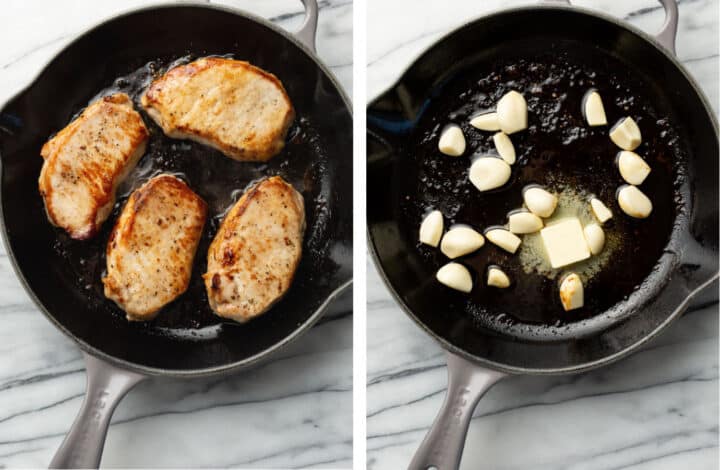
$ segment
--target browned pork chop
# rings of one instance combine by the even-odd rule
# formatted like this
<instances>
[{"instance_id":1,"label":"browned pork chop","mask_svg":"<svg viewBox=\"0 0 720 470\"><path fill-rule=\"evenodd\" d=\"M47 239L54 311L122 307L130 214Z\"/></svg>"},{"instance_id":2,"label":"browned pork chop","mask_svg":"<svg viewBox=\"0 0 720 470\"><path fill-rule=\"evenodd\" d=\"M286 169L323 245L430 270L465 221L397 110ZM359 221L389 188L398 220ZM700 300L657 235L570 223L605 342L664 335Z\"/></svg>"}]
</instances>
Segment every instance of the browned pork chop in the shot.
<instances>
[{"instance_id":1,"label":"browned pork chop","mask_svg":"<svg viewBox=\"0 0 720 470\"><path fill-rule=\"evenodd\" d=\"M282 150L288 129L294 117L293 107L281 82L273 75L244 61L210 57L176 67L152 83L142 98L142 105L168 136L175 138L188 138L213 147L234 159L241 161L266 161Z\"/></svg>"},{"instance_id":2,"label":"browned pork chop","mask_svg":"<svg viewBox=\"0 0 720 470\"><path fill-rule=\"evenodd\" d=\"M133 108L132 100L125 94L119 93L98 100L87 107L80 116L59 132L42 147L41 156L45 159L39 179L39 189L44 201L46 212L51 223L66 230L72 238L86 239L95 235L114 205L116 188L133 168L144 152L148 136L148 132L141 117Z\"/></svg>"},{"instance_id":3,"label":"browned pork chop","mask_svg":"<svg viewBox=\"0 0 720 470\"><path fill-rule=\"evenodd\" d=\"M107 247L107 275L102 279L107 297L114 301L126 312L128 320L144 321L154 318L162 307L186 291L190 281L194 256L203 230L207 212L207 204L183 182L172 175L160 175L153 178L131 194L110 236Z\"/></svg>"},{"instance_id":4,"label":"browned pork chop","mask_svg":"<svg viewBox=\"0 0 720 470\"><path fill-rule=\"evenodd\" d=\"M229 212L223 221L209 249L207 271L204 278L211 308L220 316L243 323L267 311L289 289L301 256L305 221L304 203L301 195L280 177L271 177L255 185L245 193Z\"/></svg>"}]
</instances>

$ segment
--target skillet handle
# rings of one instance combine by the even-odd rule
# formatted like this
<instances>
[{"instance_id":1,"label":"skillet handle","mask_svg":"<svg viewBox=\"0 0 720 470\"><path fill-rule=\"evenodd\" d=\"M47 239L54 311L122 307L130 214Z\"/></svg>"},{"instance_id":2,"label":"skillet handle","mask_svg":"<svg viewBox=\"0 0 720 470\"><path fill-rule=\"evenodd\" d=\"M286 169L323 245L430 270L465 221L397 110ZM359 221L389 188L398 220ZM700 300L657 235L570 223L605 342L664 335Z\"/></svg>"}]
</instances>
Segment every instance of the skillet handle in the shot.
<instances>
[{"instance_id":1,"label":"skillet handle","mask_svg":"<svg viewBox=\"0 0 720 470\"><path fill-rule=\"evenodd\" d=\"M471 418L478 402L491 386L507 375L497 371L483 368L455 354L447 352L448 388L444 402L439 413L411 462L407 470L457 470L459 467Z\"/></svg>"},{"instance_id":2,"label":"skillet handle","mask_svg":"<svg viewBox=\"0 0 720 470\"><path fill-rule=\"evenodd\" d=\"M295 35L305 46L313 52L316 52L316 36L318 25L318 20L319 12L317 0L301 0L305 8L305 18L302 25Z\"/></svg>"},{"instance_id":3,"label":"skillet handle","mask_svg":"<svg viewBox=\"0 0 720 470\"><path fill-rule=\"evenodd\" d=\"M87 381L86 395L77 417L63 442L50 463L50 468L98 468L100 463L107 430L112 415L118 403L133 386L147 377L143 375L116 367L95 357L83 352L86 365Z\"/></svg>"},{"instance_id":4,"label":"skillet handle","mask_svg":"<svg viewBox=\"0 0 720 470\"><path fill-rule=\"evenodd\" d=\"M676 54L676 38L678 27L679 12L678 11L677 0L659 0L664 7L666 16L665 21L659 32L655 34L655 40L675 56Z\"/></svg>"},{"instance_id":5,"label":"skillet handle","mask_svg":"<svg viewBox=\"0 0 720 470\"><path fill-rule=\"evenodd\" d=\"M658 0L664 8L666 17L664 23L659 32L654 35L656 41L674 55L676 54L676 39L678 24L679 13L678 11L677 0ZM571 5L571 0L540 0L541 3Z\"/></svg>"}]
</instances>

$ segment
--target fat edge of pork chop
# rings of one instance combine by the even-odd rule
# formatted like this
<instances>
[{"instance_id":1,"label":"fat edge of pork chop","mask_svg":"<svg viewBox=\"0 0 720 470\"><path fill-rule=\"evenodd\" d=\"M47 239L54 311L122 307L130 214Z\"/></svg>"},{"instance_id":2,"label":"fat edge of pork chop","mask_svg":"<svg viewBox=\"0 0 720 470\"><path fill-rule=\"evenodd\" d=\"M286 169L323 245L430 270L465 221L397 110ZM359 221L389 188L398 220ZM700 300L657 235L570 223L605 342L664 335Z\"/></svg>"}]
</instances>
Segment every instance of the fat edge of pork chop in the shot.
<instances>
[{"instance_id":1,"label":"fat edge of pork chop","mask_svg":"<svg viewBox=\"0 0 720 470\"><path fill-rule=\"evenodd\" d=\"M106 297L112 300L126 312L127 319L133 321L145 321L153 319L164 306L178 297L187 290L192 273L193 262L202 233L207 214L207 204L182 181L172 175L162 174L151 179L131 194L109 238L106 251L107 274L102 280Z\"/></svg>"},{"instance_id":2,"label":"fat edge of pork chop","mask_svg":"<svg viewBox=\"0 0 720 470\"><path fill-rule=\"evenodd\" d=\"M46 213L50 223L67 231L71 238L88 239L95 235L112 210L118 185L127 177L144 153L149 133L140 115L134 109L131 99L123 92L101 98L92 103L74 120L43 145L41 152L44 161L38 182Z\"/></svg>"},{"instance_id":3,"label":"fat edge of pork chop","mask_svg":"<svg viewBox=\"0 0 720 470\"><path fill-rule=\"evenodd\" d=\"M238 161L267 161L282 150L287 133L295 115L293 106L282 83L276 76L245 61L213 57L209 57L175 67L153 82L142 96L141 103L150 116L170 138L189 139L211 147Z\"/></svg>"},{"instance_id":4,"label":"fat edge of pork chop","mask_svg":"<svg viewBox=\"0 0 720 470\"><path fill-rule=\"evenodd\" d=\"M224 219L208 251L208 269L203 276L211 308L217 315L243 323L268 311L288 290L292 282L302 254L302 247L305 228L305 214L303 196L280 177L271 177L256 184L248 190L232 208Z\"/></svg>"}]
</instances>

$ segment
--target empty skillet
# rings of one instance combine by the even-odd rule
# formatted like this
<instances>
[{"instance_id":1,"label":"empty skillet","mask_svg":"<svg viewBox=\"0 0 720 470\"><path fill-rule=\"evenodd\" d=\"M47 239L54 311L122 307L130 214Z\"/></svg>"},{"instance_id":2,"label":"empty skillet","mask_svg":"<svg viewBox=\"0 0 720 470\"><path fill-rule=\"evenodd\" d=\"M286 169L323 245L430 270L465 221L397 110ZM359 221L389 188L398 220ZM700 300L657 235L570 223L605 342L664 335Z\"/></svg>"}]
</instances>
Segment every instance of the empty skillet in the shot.
<instances>
[{"instance_id":1,"label":"empty skillet","mask_svg":"<svg viewBox=\"0 0 720 470\"><path fill-rule=\"evenodd\" d=\"M621 359L657 335L718 278L718 125L701 91L673 55L678 6L671 0L662 0L667 17L661 33L654 38L605 15L557 2L504 11L473 21L445 36L414 62L395 85L368 106L368 232L370 247L383 280L408 315L447 350L449 382L444 405L409 467L414 470L458 468L465 437L474 408L486 389L507 374L555 374L581 372ZM440 208L449 223L473 223L483 227L504 222L506 211L521 204L521 187L533 182L570 187L585 186L613 208L615 225L608 232L628 235L614 248L609 262L587 285L585 309L560 314L556 282L520 269L520 255L508 256L490 244L461 260L473 271L475 288L470 296L446 288L435 281L435 271L448 260L435 250L418 244L418 230L424 211ZM519 158L507 187L481 195L467 182L468 157L445 157L437 152L437 136L442 127L452 121L464 127L470 153L491 150L491 136L468 127L469 114L490 106L508 89L520 89L528 99L529 117L528 130L512 135ZM599 88L611 121L627 114L639 117L644 136L643 148L654 170L643 187L656 206L650 219L632 222L619 210L613 191L622 183L613 164L614 148L607 135L608 127L587 130L580 112L582 95L590 86ZM504 292L484 287L484 268L497 256L511 268L516 284ZM523 281L534 282L533 289L525 289Z\"/></svg>"},{"instance_id":2,"label":"empty skillet","mask_svg":"<svg viewBox=\"0 0 720 470\"><path fill-rule=\"evenodd\" d=\"M352 122L350 104L336 80L313 53L318 11L316 0L305 0L306 20L294 37L261 19L239 11L206 5L157 6L120 15L84 33L53 59L31 84L0 110L1 202L4 240L18 277L35 303L58 328L77 342L86 358L89 388L77 419L50 466L57 467L91 467L99 464L107 427L116 404L131 387L147 376L194 377L230 373L256 364L304 333L351 283L352 255ZM147 153L121 188L115 209L95 239L84 242L71 240L47 221L36 183L42 162L38 151L50 135L63 127L98 94L124 90L136 100L148 81L174 64L209 55L227 55L250 62L280 77L298 113L283 151L265 164L237 162L203 145L168 138L144 115L151 132ZM154 322L128 323L122 311L104 297L100 280L104 266L104 249L109 232L128 194L150 177L161 171L179 174L209 205L209 219L198 251L189 290L163 310ZM207 248L225 211L252 182L269 175L281 175L305 196L307 226L302 259L289 293L264 316L243 325L222 321L211 313L200 276L204 271Z\"/></svg>"}]
</instances>

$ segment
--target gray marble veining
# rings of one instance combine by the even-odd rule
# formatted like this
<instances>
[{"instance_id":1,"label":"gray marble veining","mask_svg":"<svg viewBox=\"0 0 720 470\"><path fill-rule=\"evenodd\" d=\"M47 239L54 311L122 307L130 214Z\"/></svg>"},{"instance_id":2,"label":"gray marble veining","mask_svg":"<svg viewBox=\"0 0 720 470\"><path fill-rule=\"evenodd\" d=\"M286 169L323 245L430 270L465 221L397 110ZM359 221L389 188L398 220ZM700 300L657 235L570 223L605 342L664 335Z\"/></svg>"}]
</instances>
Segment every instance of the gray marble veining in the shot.
<instances>
[{"instance_id":1,"label":"gray marble veining","mask_svg":"<svg viewBox=\"0 0 720 470\"><path fill-rule=\"evenodd\" d=\"M187 381L160 379L148 381L135 388L118 407L111 425L102 463L104 467L191 467L298 468L303 467L348 468L352 466L352 315L348 311L325 317L313 330L270 362L251 371L229 377ZM0 250L0 467L45 467L73 421L85 389L84 366L76 346L52 326L36 308L17 281L3 246ZM27 85L65 44L82 31L115 14L152 3L140 0L101 2L89 0L62 1L36 0L29 2L2 2L0 15L0 103ZM352 0L323 0L320 4L320 24L317 41L319 54L350 94L352 87ZM292 32L302 19L302 5L299 0L225 0L217 2L241 8L273 21Z\"/></svg>"},{"instance_id":2,"label":"gray marble veining","mask_svg":"<svg viewBox=\"0 0 720 470\"><path fill-rule=\"evenodd\" d=\"M584 375L558 377L512 377L500 382L482 399L472 421L461 468L466 469L521 470L592 470L626 469L643 470L718 469L718 306L714 305L685 315L656 341L626 360ZM372 262L368 260L368 362L368 467L374 470L391 470L406 467L439 409L443 399L447 378L443 351L404 314L387 291ZM531 4L528 0L441 2L430 0L368 1L368 97L369 101L389 87L420 53L449 31L471 19L503 7ZM701 86L718 112L718 0L680 0L680 27L677 50L680 59ZM583 0L575 4L623 18L649 33L658 29L663 20L663 8L654 0Z\"/></svg>"}]
</instances>

